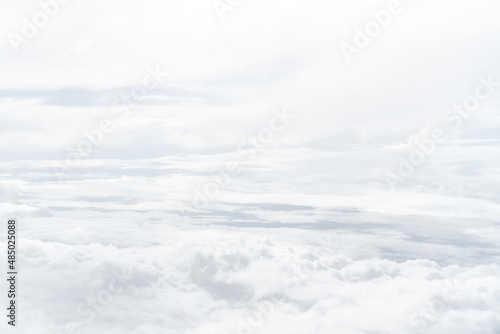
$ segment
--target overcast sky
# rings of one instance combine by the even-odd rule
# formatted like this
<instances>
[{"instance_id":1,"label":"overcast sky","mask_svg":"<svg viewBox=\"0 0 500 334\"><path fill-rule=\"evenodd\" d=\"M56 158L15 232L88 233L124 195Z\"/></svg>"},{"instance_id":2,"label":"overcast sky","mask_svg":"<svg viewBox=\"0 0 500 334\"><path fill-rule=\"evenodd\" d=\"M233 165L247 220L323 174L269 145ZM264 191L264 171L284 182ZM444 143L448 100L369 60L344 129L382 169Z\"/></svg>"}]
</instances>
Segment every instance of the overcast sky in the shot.
<instances>
[{"instance_id":1,"label":"overcast sky","mask_svg":"<svg viewBox=\"0 0 500 334\"><path fill-rule=\"evenodd\" d=\"M499 249L500 179L500 3L496 0L348 0L185 0L23 1L0 4L0 209L5 216L20 218L21 246L20 327L11 333L165 334L316 333L365 334L385 333L494 334L500 332L500 253ZM2 236L0 248L7 248Z\"/></svg>"},{"instance_id":2,"label":"overcast sky","mask_svg":"<svg viewBox=\"0 0 500 334\"><path fill-rule=\"evenodd\" d=\"M301 125L293 128L293 135L285 136L276 144L309 146L320 144L329 148L357 144L369 135L374 143L383 145L402 143L473 92L480 76L492 75L500 78L498 37L500 26L496 17L500 4L494 1L401 1L397 14L391 15L389 24L348 62L341 49L342 42L354 45L357 28L364 30L373 17L371 13L387 10L389 1L242 1L232 10L222 11L223 21L211 1L184 1L108 1L104 3L68 1L29 39L23 39L24 17L33 21L42 8L36 1L25 1L4 6L1 15L1 56L0 106L2 114L2 144L7 151L7 139L16 140L27 131L37 130L15 151L3 156L29 157L41 152L57 157L67 144L78 139L74 135L111 111L111 106L119 96L142 82L148 67L158 67L169 74L158 88L151 92L131 117L143 120L137 134L144 139L144 132L159 132L147 146L161 141L172 149L230 149L264 122L272 108L286 105L296 113ZM480 111L488 114L467 122L460 131L473 132L498 129L499 119L491 109L499 103L497 95L482 103ZM124 141L123 134L118 130L110 141ZM180 139L170 134L181 129ZM175 129L164 120L175 120ZM160 117L164 122L147 121Z\"/></svg>"}]
</instances>

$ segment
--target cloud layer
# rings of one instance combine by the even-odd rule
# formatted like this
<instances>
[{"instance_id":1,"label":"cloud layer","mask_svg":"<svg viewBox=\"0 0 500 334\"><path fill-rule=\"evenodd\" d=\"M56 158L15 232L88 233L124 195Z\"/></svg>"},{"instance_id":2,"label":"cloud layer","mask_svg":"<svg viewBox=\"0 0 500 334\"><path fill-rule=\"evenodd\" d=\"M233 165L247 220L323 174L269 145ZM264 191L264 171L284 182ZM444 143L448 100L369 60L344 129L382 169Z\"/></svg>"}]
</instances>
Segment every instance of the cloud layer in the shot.
<instances>
[{"instance_id":1,"label":"cloud layer","mask_svg":"<svg viewBox=\"0 0 500 334\"><path fill-rule=\"evenodd\" d=\"M103 333L247 334L267 333L414 334L418 333L491 334L500 332L499 175L500 81L498 0L388 1L202 0L93 1L31 0L2 5L0 16L0 207L4 217L19 217L19 328L0 331L33 334ZM346 55L344 45L355 51Z\"/></svg>"}]
</instances>

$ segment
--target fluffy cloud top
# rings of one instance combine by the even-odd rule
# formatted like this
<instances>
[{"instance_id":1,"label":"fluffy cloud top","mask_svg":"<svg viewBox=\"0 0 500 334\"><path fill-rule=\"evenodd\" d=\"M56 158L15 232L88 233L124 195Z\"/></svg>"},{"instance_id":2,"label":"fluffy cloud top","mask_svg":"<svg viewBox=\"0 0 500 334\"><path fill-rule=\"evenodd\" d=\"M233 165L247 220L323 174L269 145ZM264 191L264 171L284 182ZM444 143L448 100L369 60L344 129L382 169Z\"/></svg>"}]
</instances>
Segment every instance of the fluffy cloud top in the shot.
<instances>
[{"instance_id":1,"label":"fluffy cloud top","mask_svg":"<svg viewBox=\"0 0 500 334\"><path fill-rule=\"evenodd\" d=\"M499 174L500 76L498 38L500 31L498 0L386 1L266 0L96 1L33 0L3 4L0 16L0 210L7 216L19 218L19 327L0 331L31 334L114 333L232 334L277 333L403 334L432 333L494 334L500 332ZM6 269L5 256L1 256L0 266ZM6 291L6 280L2 280L0 291Z\"/></svg>"}]
</instances>

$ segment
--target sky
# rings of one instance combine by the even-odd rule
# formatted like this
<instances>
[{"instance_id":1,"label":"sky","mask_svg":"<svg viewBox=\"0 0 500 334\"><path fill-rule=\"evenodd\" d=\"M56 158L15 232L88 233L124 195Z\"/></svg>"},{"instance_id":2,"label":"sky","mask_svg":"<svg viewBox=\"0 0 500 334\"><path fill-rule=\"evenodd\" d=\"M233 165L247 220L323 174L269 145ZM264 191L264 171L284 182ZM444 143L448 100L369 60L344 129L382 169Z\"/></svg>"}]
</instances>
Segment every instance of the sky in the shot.
<instances>
[{"instance_id":1,"label":"sky","mask_svg":"<svg viewBox=\"0 0 500 334\"><path fill-rule=\"evenodd\" d=\"M7 333L224 333L335 333L355 334L394 333L496 333L500 332L499 198L500 180L500 29L498 0L285 1L239 0L132 1L28 0L2 4L0 15L0 206L3 218L19 218L20 304L18 329L2 324ZM4 225L0 247L7 247Z\"/></svg>"}]
</instances>

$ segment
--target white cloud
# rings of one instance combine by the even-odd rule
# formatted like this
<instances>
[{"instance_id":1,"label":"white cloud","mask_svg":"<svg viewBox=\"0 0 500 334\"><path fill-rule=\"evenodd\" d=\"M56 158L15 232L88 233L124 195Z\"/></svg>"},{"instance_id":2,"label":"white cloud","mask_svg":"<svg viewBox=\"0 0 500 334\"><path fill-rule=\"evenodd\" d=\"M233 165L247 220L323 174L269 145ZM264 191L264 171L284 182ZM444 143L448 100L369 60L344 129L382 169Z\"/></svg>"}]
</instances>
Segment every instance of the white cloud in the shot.
<instances>
[{"instance_id":1,"label":"white cloud","mask_svg":"<svg viewBox=\"0 0 500 334\"><path fill-rule=\"evenodd\" d=\"M388 7L387 1L243 1L221 21L211 1L69 1L15 53L6 34L22 34L24 16L30 20L42 9L37 0L4 4L0 16L0 185L0 210L19 219L20 309L18 333L60 333L74 325L84 333L175 333L194 334L217 333L388 333L491 334L500 332L500 274L498 244L499 231L498 92L488 100L440 145L407 177L401 177L391 189L386 175L400 173L400 160L413 152L415 139L425 139L442 123L444 112L474 93L480 76L500 79L499 48L493 42L500 32L497 0L400 1L404 10L348 64L338 46L355 38L356 30L374 18L371 13ZM149 66L169 75L120 122L112 107L117 100L142 84ZM286 108L296 117L263 149L242 151L237 148L269 126L276 108ZM103 118L116 121L114 130L105 134L76 167L68 163L68 154L90 138L84 134L99 128ZM213 178L230 162L241 163L226 185L216 186ZM196 206L197 196L207 196L206 205ZM217 194L213 196L204 188L208 183Z\"/></svg>"}]
</instances>

